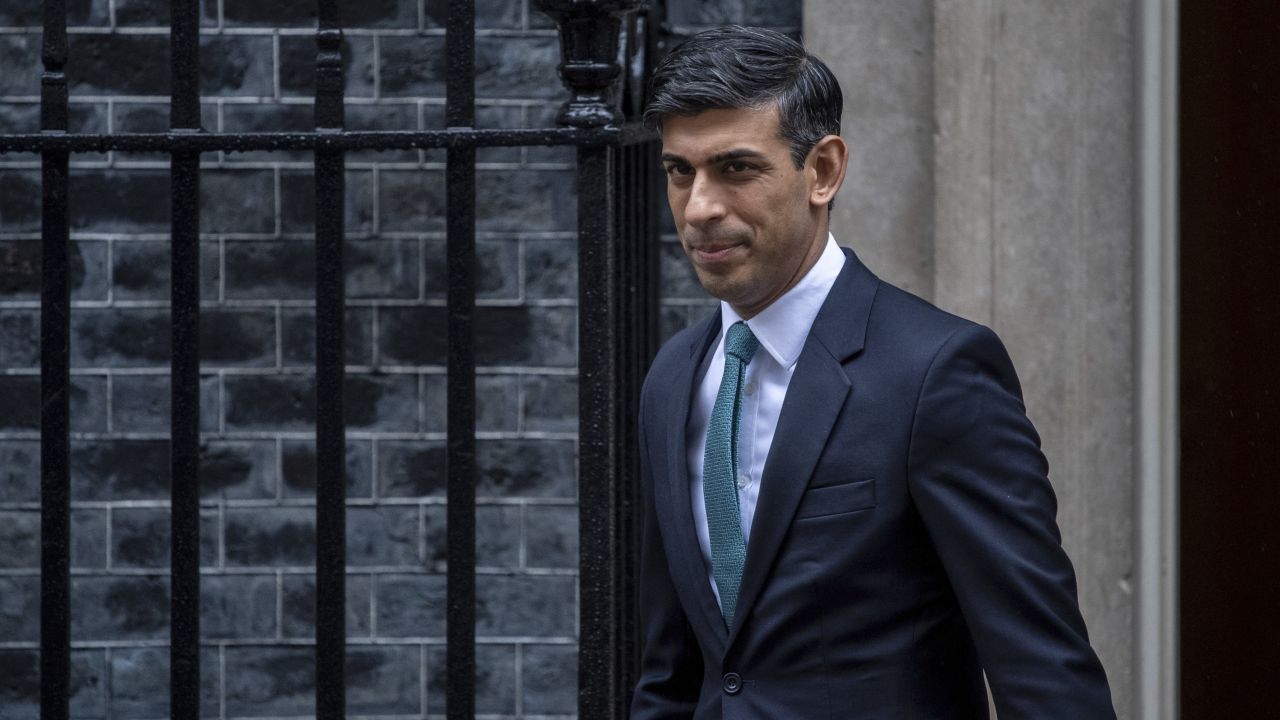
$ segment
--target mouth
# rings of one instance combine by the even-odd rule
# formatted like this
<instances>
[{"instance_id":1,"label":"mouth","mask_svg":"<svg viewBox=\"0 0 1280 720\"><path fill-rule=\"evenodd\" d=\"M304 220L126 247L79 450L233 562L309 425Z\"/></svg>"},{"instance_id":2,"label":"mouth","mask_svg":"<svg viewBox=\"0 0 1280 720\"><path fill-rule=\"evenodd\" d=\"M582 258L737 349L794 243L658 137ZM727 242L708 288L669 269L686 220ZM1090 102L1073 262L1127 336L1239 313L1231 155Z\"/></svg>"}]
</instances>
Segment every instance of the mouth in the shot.
<instances>
[{"instance_id":1,"label":"mouth","mask_svg":"<svg viewBox=\"0 0 1280 720\"><path fill-rule=\"evenodd\" d=\"M725 262L730 260L743 249L744 245L740 243L722 243L710 243L702 244L692 247L693 258L700 264L709 265Z\"/></svg>"}]
</instances>

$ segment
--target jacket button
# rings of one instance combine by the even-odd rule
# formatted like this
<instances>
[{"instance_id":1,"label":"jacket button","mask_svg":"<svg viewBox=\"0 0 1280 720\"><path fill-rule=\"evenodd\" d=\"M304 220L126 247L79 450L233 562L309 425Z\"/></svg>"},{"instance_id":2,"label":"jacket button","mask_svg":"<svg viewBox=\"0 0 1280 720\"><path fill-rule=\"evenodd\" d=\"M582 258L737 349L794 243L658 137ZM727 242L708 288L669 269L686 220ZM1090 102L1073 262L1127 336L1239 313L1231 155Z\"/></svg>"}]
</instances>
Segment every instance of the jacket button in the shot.
<instances>
[{"instance_id":1,"label":"jacket button","mask_svg":"<svg viewBox=\"0 0 1280 720\"><path fill-rule=\"evenodd\" d=\"M740 692L742 688L742 677L737 673L731 672L723 675L723 682L722 686L725 693L730 695L734 695Z\"/></svg>"}]
</instances>

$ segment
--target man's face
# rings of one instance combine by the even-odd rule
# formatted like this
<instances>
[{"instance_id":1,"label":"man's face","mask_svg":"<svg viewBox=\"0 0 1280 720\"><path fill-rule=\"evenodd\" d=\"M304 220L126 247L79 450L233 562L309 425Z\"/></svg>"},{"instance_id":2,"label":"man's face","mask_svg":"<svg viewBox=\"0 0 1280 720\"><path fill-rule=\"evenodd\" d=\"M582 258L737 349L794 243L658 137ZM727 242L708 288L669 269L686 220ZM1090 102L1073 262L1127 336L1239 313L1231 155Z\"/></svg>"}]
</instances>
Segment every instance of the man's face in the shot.
<instances>
[{"instance_id":1,"label":"man's face","mask_svg":"<svg viewBox=\"0 0 1280 720\"><path fill-rule=\"evenodd\" d=\"M663 163L668 177L668 195L680 241L702 285L710 294L731 304L743 317L753 317L793 286L816 261L825 243L825 206L815 207L810 198L814 173L808 162L802 170L795 167L788 144L780 135L776 106L759 109L714 109L688 117L667 115L662 122Z\"/></svg>"}]
</instances>

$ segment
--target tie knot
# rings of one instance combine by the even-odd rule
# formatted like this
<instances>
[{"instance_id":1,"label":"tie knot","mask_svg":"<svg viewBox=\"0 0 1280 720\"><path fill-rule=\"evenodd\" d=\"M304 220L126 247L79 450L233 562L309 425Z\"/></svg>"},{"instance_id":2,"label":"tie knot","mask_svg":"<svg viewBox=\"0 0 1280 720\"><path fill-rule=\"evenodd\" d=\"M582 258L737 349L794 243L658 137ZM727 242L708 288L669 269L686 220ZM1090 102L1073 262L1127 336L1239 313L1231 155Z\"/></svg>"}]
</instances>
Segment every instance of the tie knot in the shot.
<instances>
[{"instance_id":1,"label":"tie knot","mask_svg":"<svg viewBox=\"0 0 1280 720\"><path fill-rule=\"evenodd\" d=\"M726 354L733 355L745 364L749 364L760 343L745 322L739 321L731 325L727 332L725 347Z\"/></svg>"}]
</instances>

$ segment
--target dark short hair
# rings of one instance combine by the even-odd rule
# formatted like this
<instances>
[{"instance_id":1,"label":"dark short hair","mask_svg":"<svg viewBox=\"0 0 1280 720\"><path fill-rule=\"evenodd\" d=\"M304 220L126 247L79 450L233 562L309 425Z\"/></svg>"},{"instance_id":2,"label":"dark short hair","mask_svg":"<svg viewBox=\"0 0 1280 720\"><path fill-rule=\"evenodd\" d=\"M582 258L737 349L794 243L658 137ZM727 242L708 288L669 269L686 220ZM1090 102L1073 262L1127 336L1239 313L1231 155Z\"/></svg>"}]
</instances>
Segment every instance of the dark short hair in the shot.
<instances>
[{"instance_id":1,"label":"dark short hair","mask_svg":"<svg viewBox=\"0 0 1280 720\"><path fill-rule=\"evenodd\" d=\"M669 115L691 116L710 109L759 108L776 103L780 120L780 135L789 143L796 166L802 167L809 152L820 139L829 134L839 134L843 98L839 83L826 65L794 40L773 30L732 25L697 33L677 47L659 63L652 76L649 101L642 117L648 127L661 129L662 117Z\"/></svg>"}]
</instances>

